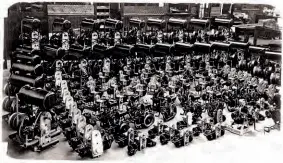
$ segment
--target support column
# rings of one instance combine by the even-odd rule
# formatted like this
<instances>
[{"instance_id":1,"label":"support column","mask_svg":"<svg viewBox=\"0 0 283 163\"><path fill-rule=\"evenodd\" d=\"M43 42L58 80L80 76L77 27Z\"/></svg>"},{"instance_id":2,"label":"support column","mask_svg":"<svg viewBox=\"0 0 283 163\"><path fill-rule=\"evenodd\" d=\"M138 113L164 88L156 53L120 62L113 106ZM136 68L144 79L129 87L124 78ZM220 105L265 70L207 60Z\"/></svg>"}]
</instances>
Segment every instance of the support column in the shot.
<instances>
[{"instance_id":1,"label":"support column","mask_svg":"<svg viewBox=\"0 0 283 163\"><path fill-rule=\"evenodd\" d=\"M97 18L97 3L93 3L94 11L94 18L92 18L96 20Z\"/></svg>"}]
</instances>

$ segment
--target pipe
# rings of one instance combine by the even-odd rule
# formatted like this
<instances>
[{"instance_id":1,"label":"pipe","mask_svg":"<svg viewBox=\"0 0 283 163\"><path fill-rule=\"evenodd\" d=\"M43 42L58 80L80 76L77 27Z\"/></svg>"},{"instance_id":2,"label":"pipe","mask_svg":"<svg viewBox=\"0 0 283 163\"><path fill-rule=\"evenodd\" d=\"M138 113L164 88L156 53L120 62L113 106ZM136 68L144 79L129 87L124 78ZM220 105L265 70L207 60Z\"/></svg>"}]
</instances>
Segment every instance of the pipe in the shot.
<instances>
[{"instance_id":1,"label":"pipe","mask_svg":"<svg viewBox=\"0 0 283 163\"><path fill-rule=\"evenodd\" d=\"M50 137L53 138L60 135L62 132L61 130L55 130L57 131L52 131L54 132L50 133Z\"/></svg>"},{"instance_id":2,"label":"pipe","mask_svg":"<svg viewBox=\"0 0 283 163\"><path fill-rule=\"evenodd\" d=\"M50 146L57 144L59 141L59 139L55 139L53 140L52 140L48 143L45 144L41 146L41 149L44 149Z\"/></svg>"},{"instance_id":3,"label":"pipe","mask_svg":"<svg viewBox=\"0 0 283 163\"><path fill-rule=\"evenodd\" d=\"M40 144L39 143L39 139L34 139L34 140L24 143L24 148L26 148Z\"/></svg>"}]
</instances>

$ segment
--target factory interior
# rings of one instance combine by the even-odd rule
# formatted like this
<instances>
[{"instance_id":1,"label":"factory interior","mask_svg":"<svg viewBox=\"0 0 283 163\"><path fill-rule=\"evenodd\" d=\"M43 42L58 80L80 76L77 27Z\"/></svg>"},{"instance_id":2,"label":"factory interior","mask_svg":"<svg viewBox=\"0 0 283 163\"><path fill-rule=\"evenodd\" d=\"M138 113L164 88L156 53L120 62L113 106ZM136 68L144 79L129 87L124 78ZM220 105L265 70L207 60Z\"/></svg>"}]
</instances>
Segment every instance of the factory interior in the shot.
<instances>
[{"instance_id":1,"label":"factory interior","mask_svg":"<svg viewBox=\"0 0 283 163\"><path fill-rule=\"evenodd\" d=\"M259 4L221 3L107 3L63 2L36 2L32 3L16 3L9 7L7 16L4 20L4 53L2 99L2 142L8 142L7 155L12 158L21 159L52 160L110 160L137 159L155 154L161 157L171 155L169 151L177 153L179 148L188 153L209 146L213 149L217 144L240 141L246 137L252 141L264 139L280 132L281 114L281 27L281 18L274 6Z\"/></svg>"}]
</instances>

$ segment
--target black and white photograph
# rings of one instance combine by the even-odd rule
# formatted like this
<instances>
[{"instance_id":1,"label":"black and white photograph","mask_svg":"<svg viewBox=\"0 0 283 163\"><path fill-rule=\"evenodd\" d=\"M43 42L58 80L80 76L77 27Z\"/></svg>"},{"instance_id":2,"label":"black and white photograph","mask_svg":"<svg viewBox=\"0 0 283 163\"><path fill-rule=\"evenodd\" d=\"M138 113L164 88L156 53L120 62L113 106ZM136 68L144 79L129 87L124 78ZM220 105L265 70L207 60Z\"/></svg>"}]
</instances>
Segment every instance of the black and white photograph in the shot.
<instances>
[{"instance_id":1,"label":"black and white photograph","mask_svg":"<svg viewBox=\"0 0 283 163\"><path fill-rule=\"evenodd\" d=\"M202 3L197 1L188 1L188 3L151 2L145 3L141 1L134 3L127 2L79 1L61 2L57 1L15 2L7 8L2 30L3 50L1 82L2 143L7 143L4 155L17 161L42 160L118 161L161 162L183 162L200 163L206 160L229 158L235 162L234 157L243 162L252 162L252 158L268 162L283 151L283 138L280 130L281 120L281 89L282 19L280 13L280 7L270 3L242 3L235 1Z\"/></svg>"}]
</instances>

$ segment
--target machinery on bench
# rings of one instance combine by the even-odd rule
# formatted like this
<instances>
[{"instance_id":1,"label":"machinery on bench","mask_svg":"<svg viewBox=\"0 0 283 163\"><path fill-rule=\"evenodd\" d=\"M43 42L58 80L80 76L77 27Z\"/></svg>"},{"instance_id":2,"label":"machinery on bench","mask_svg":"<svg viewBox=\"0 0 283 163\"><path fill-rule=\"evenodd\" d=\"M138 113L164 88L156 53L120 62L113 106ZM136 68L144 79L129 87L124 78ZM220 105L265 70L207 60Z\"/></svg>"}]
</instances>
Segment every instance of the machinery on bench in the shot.
<instances>
[{"instance_id":1,"label":"machinery on bench","mask_svg":"<svg viewBox=\"0 0 283 163\"><path fill-rule=\"evenodd\" d=\"M210 30L210 22L212 22L208 19L196 19L192 18L194 19L190 19L188 27L188 29L190 36L190 44L194 44L196 41L201 42L206 41L204 42L208 42L208 36L206 32Z\"/></svg>"},{"instance_id":2,"label":"machinery on bench","mask_svg":"<svg viewBox=\"0 0 283 163\"><path fill-rule=\"evenodd\" d=\"M171 44L174 44L176 42L186 42L190 41L188 39L189 36L188 35L187 28L188 24L187 20L183 19L181 19L169 18L168 22L167 23L167 39L165 39L165 42L167 42Z\"/></svg>"},{"instance_id":3,"label":"machinery on bench","mask_svg":"<svg viewBox=\"0 0 283 163\"><path fill-rule=\"evenodd\" d=\"M18 143L21 147L33 149L35 151L39 151L43 150L48 147L52 146L58 143L59 139L55 137L60 136L61 131L58 126L56 115L52 109L54 105L55 98L55 94L44 90L39 88L31 87L27 85L22 87L16 97L17 97L16 112L10 115L8 121L9 126L17 131L9 136L9 138Z\"/></svg>"},{"instance_id":4,"label":"machinery on bench","mask_svg":"<svg viewBox=\"0 0 283 163\"><path fill-rule=\"evenodd\" d=\"M31 85L29 86L40 88L40 87L43 88L44 84L44 76L42 75L33 79L23 76L15 75L17 74L12 74L9 79L8 82L9 86L10 84L10 88L8 91L8 96L4 97L2 104L3 111L4 110L10 113L16 112L15 111L16 107L15 106L16 98L16 94L18 93L22 86L27 85Z\"/></svg>"},{"instance_id":5,"label":"machinery on bench","mask_svg":"<svg viewBox=\"0 0 283 163\"><path fill-rule=\"evenodd\" d=\"M62 95L62 99L65 106L66 112L62 112L59 117L60 117L60 126L62 129L65 136L68 141L69 145L82 157L97 157L103 154L103 150L108 150L111 146L112 141L109 137L100 134L102 133L98 130L94 130L95 123L89 124L90 120L87 120L86 114L82 114L82 111L78 108L78 104L74 100L69 91L66 80L62 80L61 82L59 81L61 89Z\"/></svg>"},{"instance_id":6,"label":"machinery on bench","mask_svg":"<svg viewBox=\"0 0 283 163\"><path fill-rule=\"evenodd\" d=\"M49 44L44 45L43 49L44 53L44 60L45 60L44 64L45 72L48 76L52 76L54 74L56 67L54 66L56 66L55 62L58 60L63 60L64 58L64 62L71 60L79 60L77 59L81 57L81 54L78 55L78 53L73 54L69 52L70 48L70 47L75 41L73 31L71 27L71 22L68 20L63 19L65 18L55 18L52 24L52 28L51 35L49 40Z\"/></svg>"},{"instance_id":7,"label":"machinery on bench","mask_svg":"<svg viewBox=\"0 0 283 163\"><path fill-rule=\"evenodd\" d=\"M78 145L80 141L76 141L79 139L81 140L79 135L77 134L75 134L76 128L75 130L76 126L75 128L76 125L73 125L70 127L65 128L65 135L69 141L71 146L75 149L75 148L79 146ZM112 59L117 59L121 57L120 55L127 54L125 52L124 46L121 50L119 45L115 45L115 53L112 54L116 56ZM73 119L76 116L72 116ZM140 116L135 117L138 118L140 118ZM107 127L105 126L103 125L103 127ZM78 151L82 151L84 150L80 150ZM101 111L100 115L102 113ZM103 119L99 120L102 121L102 120ZM129 51L131 50L126 50Z\"/></svg>"},{"instance_id":8,"label":"machinery on bench","mask_svg":"<svg viewBox=\"0 0 283 163\"><path fill-rule=\"evenodd\" d=\"M13 52L11 56L11 63L10 76L7 83L4 87L4 93L9 96L13 96L18 92L20 88L26 84L30 84L34 86L35 82L40 80L44 77L42 76L43 68L41 63L42 59L42 54L40 50L41 37L40 33L40 29L41 23L38 19L30 17L25 17L21 22L21 33L19 37L19 46ZM35 85L38 86L40 85Z\"/></svg>"},{"instance_id":9,"label":"machinery on bench","mask_svg":"<svg viewBox=\"0 0 283 163\"><path fill-rule=\"evenodd\" d=\"M107 150L111 148L113 142L117 143L120 148L127 147L128 156L132 156L148 147L156 146L155 138L157 137L162 145L173 143L177 148L189 145L195 137L202 135L209 141L217 139L224 135L225 130L241 135L251 131L251 125L257 131L259 122L269 118L274 120L274 126L265 126L264 131L269 131L278 127L280 123L278 116L280 105L280 95L277 88L280 84L280 54L264 48L251 46L247 43L235 42L210 42L209 36L205 36L210 27L210 20L191 19L189 26L200 26L202 30L191 37L187 33L187 20L170 18L167 24L167 34L165 20L148 18L147 25L151 30L142 35L142 30L145 26L145 21L135 18L129 20L130 27L126 35L122 36L123 25L121 21L109 18L104 21L85 19L81 21L80 34L75 44L73 40L70 23L63 19L55 19L53 26L55 33L50 39L50 45L44 45L45 54L29 57L19 57L19 51L11 69L12 74L8 83L18 88L11 90L8 97L4 99L3 109L12 113L4 117L13 130L18 131L9 137L27 148L31 147L35 150L41 150L59 142L56 138L61 132L57 127L61 128L66 139L71 148L82 157L99 157ZM168 122L176 118L178 105L183 110L182 119L171 127L162 122ZM229 26L231 22L218 19L214 19L215 26ZM43 72L48 74L46 80L36 77ZM232 122L226 121L230 113L226 114L226 107L231 114ZM40 69L41 56L46 60ZM162 121L153 126L158 116ZM148 129L148 136L142 133L144 129ZM25 76L37 80L28 80ZM17 64L26 64L29 66L21 66ZM45 87L43 89L33 87Z\"/></svg>"},{"instance_id":10,"label":"machinery on bench","mask_svg":"<svg viewBox=\"0 0 283 163\"><path fill-rule=\"evenodd\" d=\"M125 37L126 37L124 42L131 45L133 44L140 43L144 44L145 42L145 35L143 31L143 30L145 27L145 21L137 18L132 18L129 20L129 24L127 28L128 28L128 32L127 32Z\"/></svg>"},{"instance_id":11,"label":"machinery on bench","mask_svg":"<svg viewBox=\"0 0 283 163\"><path fill-rule=\"evenodd\" d=\"M65 18L55 18L52 24L52 28L51 35L49 41L50 45L53 47L57 48L61 48L65 50L67 50L70 48L70 44L74 43L73 32L71 28L71 22L68 20L63 19Z\"/></svg>"},{"instance_id":12,"label":"machinery on bench","mask_svg":"<svg viewBox=\"0 0 283 163\"><path fill-rule=\"evenodd\" d=\"M163 125L163 130L159 137L161 145L165 145L171 142L175 145L175 147L179 148L180 147L189 145L189 143L193 140L193 136L191 132L188 130L182 132L174 128L174 124L172 127L164 126Z\"/></svg>"},{"instance_id":13,"label":"machinery on bench","mask_svg":"<svg viewBox=\"0 0 283 163\"><path fill-rule=\"evenodd\" d=\"M69 52L69 54L75 56L76 60L79 60L83 58L93 59L94 52L92 51L95 45L101 44L101 40L105 38L100 38L100 34L102 30L102 26L104 23L103 21L90 19L85 18L85 19L82 20L80 26L80 34L78 35L75 43L70 45Z\"/></svg>"},{"instance_id":14,"label":"machinery on bench","mask_svg":"<svg viewBox=\"0 0 283 163\"><path fill-rule=\"evenodd\" d=\"M273 84L268 85L268 81L269 76L272 72L272 68L271 65L272 61L265 59L268 56L265 56L265 50L264 48L249 46L248 54L252 57L243 57L250 62L240 62L240 69L246 68L251 75L242 75L238 74L237 78L239 78L241 82L235 89L242 90L239 97L244 98L245 105L241 102L240 108L232 113L232 118L234 121L230 127L229 125L226 129L232 132L237 134L242 135L250 131L248 125L254 125L254 128L257 132L256 126L256 122L261 121L272 116L269 115L269 110L273 108L271 101L275 100L275 95L276 89ZM265 110L265 116L259 111ZM232 125L235 124L239 124L238 128ZM265 71L263 70L263 66L266 67ZM236 99L236 96L230 97Z\"/></svg>"},{"instance_id":15,"label":"machinery on bench","mask_svg":"<svg viewBox=\"0 0 283 163\"><path fill-rule=\"evenodd\" d=\"M173 46L170 44L163 44L159 43L155 45L155 46L152 53L153 57L157 57L162 58L159 62L159 71L165 76L160 76L166 78L168 80L163 82L165 83L161 83L161 86L166 88L167 87L171 88L170 89L170 95L174 95L176 93L175 88L176 90L176 85L174 81L170 81L169 82L168 77L171 77L180 70L179 68L175 69L178 71L173 71L175 70L173 65L174 65L175 60L171 58L171 57L173 50ZM156 91L153 96L153 103L155 110L161 114L164 122L167 122L171 120L176 116L177 112L177 107L175 103L176 96L172 96L164 97L165 92L161 90L161 92Z\"/></svg>"},{"instance_id":16,"label":"machinery on bench","mask_svg":"<svg viewBox=\"0 0 283 163\"><path fill-rule=\"evenodd\" d=\"M77 38L77 42L82 46L85 48L90 48L99 43L99 35L101 28L102 23L103 25L103 21L95 20L86 18L82 20L80 26L80 33L78 37Z\"/></svg>"},{"instance_id":17,"label":"machinery on bench","mask_svg":"<svg viewBox=\"0 0 283 163\"><path fill-rule=\"evenodd\" d=\"M109 147L104 146L103 137L100 131L99 130L95 130L93 126L91 124L87 124L86 122L86 118L82 115L78 115L74 117L77 118L76 127L76 136L71 138L68 142L73 149L74 150L82 157L98 157L102 155L104 150L106 150L111 147L111 143Z\"/></svg>"},{"instance_id":18,"label":"machinery on bench","mask_svg":"<svg viewBox=\"0 0 283 163\"><path fill-rule=\"evenodd\" d=\"M217 30L211 34L213 35L210 35L210 40L213 41L226 41L230 38L232 38L232 31L231 27L232 27L234 22L233 19L228 19L214 18L211 23L211 29Z\"/></svg>"},{"instance_id":19,"label":"machinery on bench","mask_svg":"<svg viewBox=\"0 0 283 163\"><path fill-rule=\"evenodd\" d=\"M147 138L144 134L140 134L136 132L130 128L128 132L128 145L127 147L128 151L128 155L131 156L136 155L134 154L138 151L143 151L145 148L150 147L154 147L156 144L156 142L155 142L149 138Z\"/></svg>"},{"instance_id":20,"label":"machinery on bench","mask_svg":"<svg viewBox=\"0 0 283 163\"><path fill-rule=\"evenodd\" d=\"M21 20L21 34L19 37L19 45L21 45L24 47L28 47L34 50L40 50L40 45L41 37L42 37L40 33L41 31L40 32L41 25L41 21L38 19L31 17L26 17Z\"/></svg>"},{"instance_id":21,"label":"machinery on bench","mask_svg":"<svg viewBox=\"0 0 283 163\"><path fill-rule=\"evenodd\" d=\"M152 45L158 43L162 43L164 40L164 30L166 26L166 24L165 20L159 19L148 18L146 24L146 36L145 43L148 44Z\"/></svg>"},{"instance_id":22,"label":"machinery on bench","mask_svg":"<svg viewBox=\"0 0 283 163\"><path fill-rule=\"evenodd\" d=\"M192 28L192 30L197 31L195 30L202 29L209 29L210 27L210 20L208 19L196 19L192 18L194 19L190 19L189 24L189 28Z\"/></svg>"},{"instance_id":23,"label":"machinery on bench","mask_svg":"<svg viewBox=\"0 0 283 163\"><path fill-rule=\"evenodd\" d=\"M227 43L213 42L211 44L211 51L212 51L210 56L210 60L209 61L211 67L212 65L215 69L219 70L226 65L231 65L229 61L232 60L229 57L230 48L230 44Z\"/></svg>"},{"instance_id":24,"label":"machinery on bench","mask_svg":"<svg viewBox=\"0 0 283 163\"><path fill-rule=\"evenodd\" d=\"M122 40L123 38L122 33L123 25L122 21L114 19L108 18L104 20L104 32L100 38L101 43L108 47L111 46L113 46L117 44L121 44L123 40Z\"/></svg>"}]
</instances>

